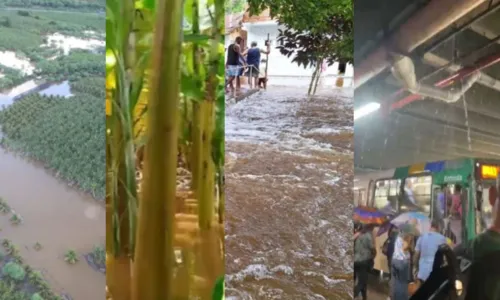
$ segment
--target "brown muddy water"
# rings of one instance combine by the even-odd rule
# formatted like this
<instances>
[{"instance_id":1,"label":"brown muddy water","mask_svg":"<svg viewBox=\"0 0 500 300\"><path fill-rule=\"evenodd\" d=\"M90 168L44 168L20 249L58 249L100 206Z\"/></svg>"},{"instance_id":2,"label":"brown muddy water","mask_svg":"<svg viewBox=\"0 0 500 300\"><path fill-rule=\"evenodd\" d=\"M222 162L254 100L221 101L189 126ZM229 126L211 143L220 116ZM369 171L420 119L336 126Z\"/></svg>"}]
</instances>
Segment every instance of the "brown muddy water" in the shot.
<instances>
[{"instance_id":1,"label":"brown muddy water","mask_svg":"<svg viewBox=\"0 0 500 300\"><path fill-rule=\"evenodd\" d=\"M353 112L352 89L321 91L311 99L306 98L306 90L295 88L270 88L226 108L226 222L226 297L233 300L266 299L352 299L352 260L351 230L353 166L352 156Z\"/></svg>"},{"instance_id":2,"label":"brown muddy water","mask_svg":"<svg viewBox=\"0 0 500 300\"><path fill-rule=\"evenodd\" d=\"M73 300L105 299L105 275L94 270L88 265L83 255L91 251L96 244L103 244L105 239L105 215L103 206L88 196L78 192L56 179L43 168L14 155L0 148L0 195L11 207L14 211L22 216L24 222L19 225L11 225L9 221L10 215L0 215L0 238L7 238L19 247L20 253L26 263L36 270L40 270L50 285L56 293L69 295ZM64 260L64 254L71 249L75 250L79 255L80 261L74 265L67 264ZM36 242L40 243L43 247L40 251L36 251L32 248Z\"/></svg>"}]
</instances>

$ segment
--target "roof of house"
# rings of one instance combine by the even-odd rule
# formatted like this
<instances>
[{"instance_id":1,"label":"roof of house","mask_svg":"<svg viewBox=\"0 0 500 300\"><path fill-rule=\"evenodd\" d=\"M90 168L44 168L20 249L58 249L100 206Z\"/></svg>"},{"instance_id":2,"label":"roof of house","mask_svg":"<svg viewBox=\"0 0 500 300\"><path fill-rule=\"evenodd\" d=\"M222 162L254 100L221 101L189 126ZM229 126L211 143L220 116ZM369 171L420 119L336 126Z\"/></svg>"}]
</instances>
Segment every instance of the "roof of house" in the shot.
<instances>
[{"instance_id":1,"label":"roof of house","mask_svg":"<svg viewBox=\"0 0 500 300\"><path fill-rule=\"evenodd\" d=\"M225 16L225 34L229 34L240 28L241 28L242 21L244 16L244 12L239 13L226 15Z\"/></svg>"},{"instance_id":2,"label":"roof of house","mask_svg":"<svg viewBox=\"0 0 500 300\"><path fill-rule=\"evenodd\" d=\"M270 21L273 19L270 15L270 11L271 10L267 9L263 11L258 15L252 15L251 17L248 11L244 14L243 21L245 23L256 23L261 22Z\"/></svg>"}]
</instances>

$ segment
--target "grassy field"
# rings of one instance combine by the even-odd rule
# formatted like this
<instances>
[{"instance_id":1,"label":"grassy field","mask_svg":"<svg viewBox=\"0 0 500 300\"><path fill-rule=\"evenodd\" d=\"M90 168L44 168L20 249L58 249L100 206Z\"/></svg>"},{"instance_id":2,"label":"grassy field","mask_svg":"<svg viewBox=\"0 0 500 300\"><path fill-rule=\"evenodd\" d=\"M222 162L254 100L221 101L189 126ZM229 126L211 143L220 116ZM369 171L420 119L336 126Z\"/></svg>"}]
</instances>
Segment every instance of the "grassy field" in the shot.
<instances>
[{"instance_id":1,"label":"grassy field","mask_svg":"<svg viewBox=\"0 0 500 300\"><path fill-rule=\"evenodd\" d=\"M104 32L105 28L105 21L104 16L93 14L78 14L72 13L24 11L4 10L0 10L0 50L9 50L17 52L30 53L37 49L41 52L40 46L44 41L44 36L57 32L63 34L74 36L83 36L83 32L89 30L93 31ZM20 15L20 13L27 13L28 15Z\"/></svg>"}]
</instances>

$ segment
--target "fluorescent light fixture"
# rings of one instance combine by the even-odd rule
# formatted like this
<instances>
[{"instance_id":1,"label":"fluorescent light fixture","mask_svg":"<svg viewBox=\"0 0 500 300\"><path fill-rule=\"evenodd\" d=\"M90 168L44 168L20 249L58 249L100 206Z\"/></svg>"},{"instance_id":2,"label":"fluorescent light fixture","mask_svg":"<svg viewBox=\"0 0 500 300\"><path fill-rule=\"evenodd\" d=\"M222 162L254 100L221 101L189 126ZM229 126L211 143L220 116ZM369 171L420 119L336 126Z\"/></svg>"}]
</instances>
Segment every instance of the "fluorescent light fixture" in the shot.
<instances>
[{"instance_id":1,"label":"fluorescent light fixture","mask_svg":"<svg viewBox=\"0 0 500 300\"><path fill-rule=\"evenodd\" d=\"M375 102L371 102L354 111L354 120L358 119L372 113L376 111L380 108L381 105L380 104Z\"/></svg>"}]
</instances>

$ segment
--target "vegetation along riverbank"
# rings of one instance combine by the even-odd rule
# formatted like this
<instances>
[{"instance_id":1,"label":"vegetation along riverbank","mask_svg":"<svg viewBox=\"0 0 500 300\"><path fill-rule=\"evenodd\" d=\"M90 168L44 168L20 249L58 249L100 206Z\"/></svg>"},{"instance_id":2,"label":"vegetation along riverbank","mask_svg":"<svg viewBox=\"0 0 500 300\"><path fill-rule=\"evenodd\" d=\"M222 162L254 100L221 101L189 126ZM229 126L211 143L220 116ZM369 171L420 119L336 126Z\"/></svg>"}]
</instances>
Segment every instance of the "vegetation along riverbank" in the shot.
<instances>
[{"instance_id":1,"label":"vegetation along riverbank","mask_svg":"<svg viewBox=\"0 0 500 300\"><path fill-rule=\"evenodd\" d=\"M105 187L105 168L106 158L104 150L105 140L105 120L100 115L104 110L104 91L98 89L104 85L104 80L99 78L88 78L77 81L71 85L73 95L70 100L62 96L44 96L37 93L31 94L17 101L0 112L0 125L3 131L2 145L27 157L43 163L49 169L55 172L56 176L85 191L90 193L97 199L104 199Z\"/></svg>"},{"instance_id":2,"label":"vegetation along riverbank","mask_svg":"<svg viewBox=\"0 0 500 300\"><path fill-rule=\"evenodd\" d=\"M76 3L83 3L79 1L33 1L28 3L34 7L40 7L48 10L26 10L0 9L0 108L0 124L3 131L1 141L2 146L43 164L59 178L99 199L104 199L105 191L105 120L100 118L105 106L104 78L105 74L104 43L105 17L97 13L91 14L77 14L73 12L55 11L63 2L77 10ZM70 86L70 91L38 92L36 86L42 83L49 85L60 81ZM22 2L15 0L3 1L4 6L15 7ZM90 6L84 6L89 9L101 2L104 9L104 1L87 1Z\"/></svg>"}]
</instances>

